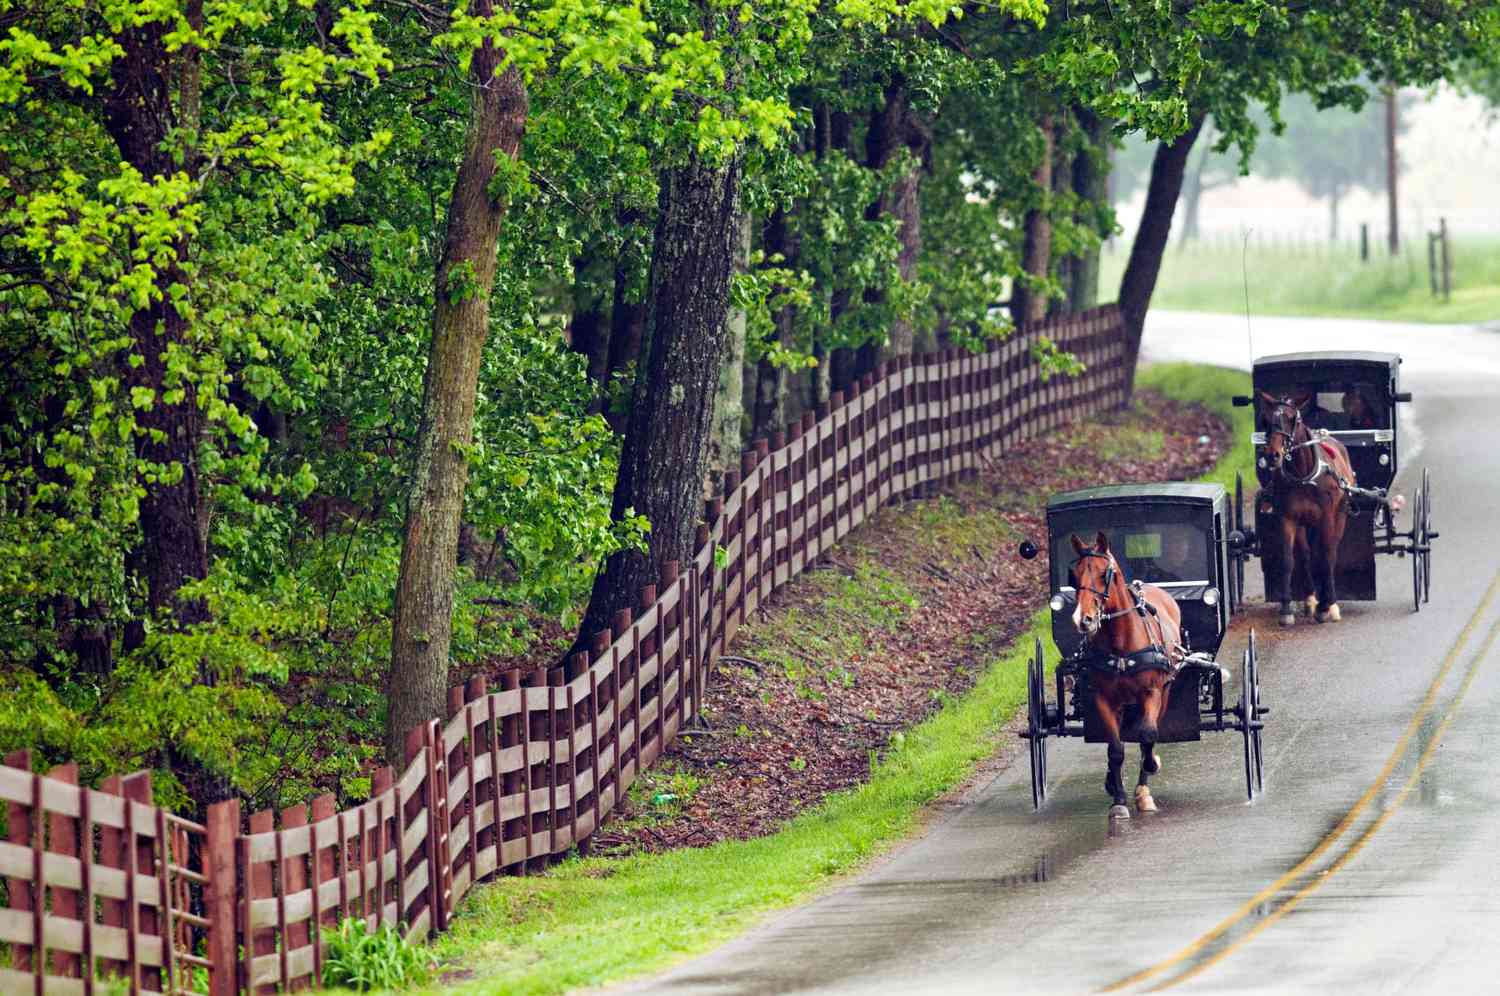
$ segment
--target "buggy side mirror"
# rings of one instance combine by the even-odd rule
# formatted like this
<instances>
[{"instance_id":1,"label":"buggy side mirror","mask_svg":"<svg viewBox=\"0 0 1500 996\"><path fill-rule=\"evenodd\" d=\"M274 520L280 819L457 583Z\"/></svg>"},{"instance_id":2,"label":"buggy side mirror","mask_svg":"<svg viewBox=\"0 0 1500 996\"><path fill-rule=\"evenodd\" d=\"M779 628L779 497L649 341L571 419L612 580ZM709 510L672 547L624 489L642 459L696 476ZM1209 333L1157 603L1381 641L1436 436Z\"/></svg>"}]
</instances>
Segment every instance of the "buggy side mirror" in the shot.
<instances>
[{"instance_id":1,"label":"buggy side mirror","mask_svg":"<svg viewBox=\"0 0 1500 996\"><path fill-rule=\"evenodd\" d=\"M1018 553L1020 557L1026 560L1032 560L1038 555L1039 551L1036 545L1029 540L1023 540L1018 547Z\"/></svg>"},{"instance_id":2,"label":"buggy side mirror","mask_svg":"<svg viewBox=\"0 0 1500 996\"><path fill-rule=\"evenodd\" d=\"M1403 403L1410 403L1412 400L1412 394L1408 391L1394 393L1392 397L1394 402Z\"/></svg>"},{"instance_id":3,"label":"buggy side mirror","mask_svg":"<svg viewBox=\"0 0 1500 996\"><path fill-rule=\"evenodd\" d=\"M1247 407L1252 404L1252 400L1249 396L1239 395L1231 397L1231 402L1234 407Z\"/></svg>"}]
</instances>

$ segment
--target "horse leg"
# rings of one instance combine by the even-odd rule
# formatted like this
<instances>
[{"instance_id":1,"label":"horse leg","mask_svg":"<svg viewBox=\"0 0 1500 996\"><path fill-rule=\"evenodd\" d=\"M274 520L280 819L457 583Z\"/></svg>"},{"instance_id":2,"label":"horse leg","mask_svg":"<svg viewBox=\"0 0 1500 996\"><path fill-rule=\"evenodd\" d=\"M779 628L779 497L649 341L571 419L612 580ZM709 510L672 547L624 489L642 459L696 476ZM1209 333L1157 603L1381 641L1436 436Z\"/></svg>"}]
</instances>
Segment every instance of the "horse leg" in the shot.
<instances>
[{"instance_id":1,"label":"horse leg","mask_svg":"<svg viewBox=\"0 0 1500 996\"><path fill-rule=\"evenodd\" d=\"M1280 612L1279 621L1282 626L1294 626L1295 620L1291 598L1291 581L1294 564L1297 527L1295 520L1284 513L1281 519L1281 559L1278 572L1279 576Z\"/></svg>"},{"instance_id":2,"label":"horse leg","mask_svg":"<svg viewBox=\"0 0 1500 996\"><path fill-rule=\"evenodd\" d=\"M1144 813L1157 812L1157 807L1149 789L1149 776L1159 772L1162 766L1160 758L1155 752L1155 744L1143 741L1140 745L1141 759L1137 785L1135 791L1135 799L1137 810Z\"/></svg>"},{"instance_id":3,"label":"horse leg","mask_svg":"<svg viewBox=\"0 0 1500 996\"><path fill-rule=\"evenodd\" d=\"M1320 608L1317 618L1318 622L1337 622L1342 619L1336 596L1335 582L1339 550L1343 533L1347 524L1347 508L1335 506L1325 517L1325 527L1319 530L1323 543L1318 560L1323 573L1322 584L1319 590L1319 602Z\"/></svg>"},{"instance_id":4,"label":"horse leg","mask_svg":"<svg viewBox=\"0 0 1500 996\"><path fill-rule=\"evenodd\" d=\"M1294 551L1294 570L1301 586L1308 591L1305 601L1305 614L1310 617L1315 615L1318 603L1318 592L1322 590L1314 578L1315 568L1311 546L1311 539L1308 527L1299 527L1296 532Z\"/></svg>"},{"instance_id":5,"label":"horse leg","mask_svg":"<svg viewBox=\"0 0 1500 996\"><path fill-rule=\"evenodd\" d=\"M1108 739L1107 755L1108 765L1105 788L1113 800L1109 816L1113 819L1126 819L1130 816L1121 774L1125 753L1124 746L1120 736L1120 719L1113 704L1104 696L1095 692L1095 708Z\"/></svg>"}]
</instances>

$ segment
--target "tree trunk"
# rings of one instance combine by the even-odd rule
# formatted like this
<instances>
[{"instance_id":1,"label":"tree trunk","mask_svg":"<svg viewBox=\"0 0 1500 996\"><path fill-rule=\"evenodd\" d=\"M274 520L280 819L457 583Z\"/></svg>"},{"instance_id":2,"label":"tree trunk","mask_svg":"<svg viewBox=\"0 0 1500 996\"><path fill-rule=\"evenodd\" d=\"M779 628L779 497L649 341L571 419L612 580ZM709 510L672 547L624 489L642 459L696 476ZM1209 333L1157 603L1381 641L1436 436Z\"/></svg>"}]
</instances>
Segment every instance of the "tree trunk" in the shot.
<instances>
[{"instance_id":1,"label":"tree trunk","mask_svg":"<svg viewBox=\"0 0 1500 996\"><path fill-rule=\"evenodd\" d=\"M1339 209L1344 190L1336 184L1329 193L1329 243L1337 243L1339 236Z\"/></svg>"},{"instance_id":2,"label":"tree trunk","mask_svg":"<svg viewBox=\"0 0 1500 996\"><path fill-rule=\"evenodd\" d=\"M866 136L866 167L873 171L885 170L900 148L905 147L915 160L910 170L898 177L891 189L867 208L866 218L873 221L885 214L899 220L897 270L903 284L915 281L921 246L920 184L930 133L913 114L904 80L898 76L886 86L884 104L872 114ZM875 342L860 351L852 372L855 379L874 370L880 361L913 353L916 332L910 320L898 318L891 322L884 342ZM888 297L883 290L872 290L866 293L866 302L878 303Z\"/></svg>"},{"instance_id":3,"label":"tree trunk","mask_svg":"<svg viewBox=\"0 0 1500 996\"><path fill-rule=\"evenodd\" d=\"M570 348L585 358L588 376L595 389L595 401L590 410L595 411L601 410L608 373L609 327L604 298L590 278L595 262L591 255L585 255L574 262L574 310L568 331Z\"/></svg>"},{"instance_id":4,"label":"tree trunk","mask_svg":"<svg viewBox=\"0 0 1500 996\"><path fill-rule=\"evenodd\" d=\"M632 248L627 243L616 258L605 381L611 388L614 378L637 360L644 332L646 312L644 302L630 299L632 272L630 253ZM607 420L617 434L624 434L628 420L628 412L615 410L606 405ZM625 210L618 213L622 229L633 225L639 220L638 212ZM606 394L606 400L613 395L610 389Z\"/></svg>"},{"instance_id":5,"label":"tree trunk","mask_svg":"<svg viewBox=\"0 0 1500 996\"><path fill-rule=\"evenodd\" d=\"M1075 106L1074 114L1087 139L1088 148L1074 157L1072 183L1074 194L1092 204L1091 211L1097 211L1099 205L1104 205L1108 197L1108 129L1103 118L1082 106ZM1095 307L1099 301L1100 250L1096 247L1080 255L1075 261L1068 293L1071 310L1077 312Z\"/></svg>"},{"instance_id":6,"label":"tree trunk","mask_svg":"<svg viewBox=\"0 0 1500 996\"><path fill-rule=\"evenodd\" d=\"M1121 282L1118 300L1125 328L1126 398L1131 397L1145 319L1169 238L1175 206L1182 188L1187 159L1203 125L1204 115L1196 114L1186 132L1170 143L1159 144L1154 156L1145 205Z\"/></svg>"},{"instance_id":7,"label":"tree trunk","mask_svg":"<svg viewBox=\"0 0 1500 996\"><path fill-rule=\"evenodd\" d=\"M174 260L159 267L154 278L161 297L132 315L129 322L133 356L142 362L125 366L124 377L127 387L151 391L153 405L137 413L139 459L162 468L181 467L180 475L150 484L139 502L142 549L137 560L146 582L148 612L153 617L170 610L175 626L183 627L207 620L207 609L200 600L180 600L177 593L184 583L207 577L208 562L205 534L200 527L201 505L198 454L203 428L193 381L183 381L184 396L174 404L166 401L168 350L186 343L188 323L173 305L169 287L187 281L176 262L189 251L185 237L176 244ZM111 89L105 103L105 124L123 159L149 179L178 170L166 141L176 123L165 69L170 63L161 23L128 28L116 37L124 52L111 66ZM143 640L147 628L135 625L126 631L126 650L136 649Z\"/></svg>"},{"instance_id":8,"label":"tree trunk","mask_svg":"<svg viewBox=\"0 0 1500 996\"><path fill-rule=\"evenodd\" d=\"M1387 87L1385 96L1386 126L1386 148L1388 220L1388 247L1391 255L1398 255L1400 247L1398 199L1398 179L1399 167L1397 147L1398 114L1397 95L1395 86Z\"/></svg>"},{"instance_id":9,"label":"tree trunk","mask_svg":"<svg viewBox=\"0 0 1500 996\"><path fill-rule=\"evenodd\" d=\"M787 371L763 357L758 361L755 374L755 390L751 438L764 438L790 421L788 381ZM768 256L781 255L784 260L782 265L790 268L795 265L797 253L794 236L785 212L778 208L772 215L765 229L764 246ZM775 324L777 344L787 348L792 344L795 309L789 305L779 309L772 317Z\"/></svg>"},{"instance_id":10,"label":"tree trunk","mask_svg":"<svg viewBox=\"0 0 1500 996\"><path fill-rule=\"evenodd\" d=\"M711 480L710 490L716 490L725 470L737 468L743 442L744 402L744 372L748 315L742 308L730 307L726 321L725 344L722 353L717 394L714 402L709 469ZM735 239L734 273L742 273L748 268L751 245L750 218L741 212Z\"/></svg>"},{"instance_id":11,"label":"tree trunk","mask_svg":"<svg viewBox=\"0 0 1500 996\"><path fill-rule=\"evenodd\" d=\"M648 323L613 500L613 514L617 520L632 509L651 521L648 552L624 551L611 556L597 576L576 648L583 649L597 631L608 629L616 610L637 607L642 586L658 583L664 562L688 559L701 514L714 403L726 337L730 279L739 250L741 169L738 160L719 167L692 157L686 165L668 170L662 175L648 295Z\"/></svg>"},{"instance_id":12,"label":"tree trunk","mask_svg":"<svg viewBox=\"0 0 1500 996\"><path fill-rule=\"evenodd\" d=\"M495 276L498 240L507 205L490 194L498 155L517 157L526 123L528 100L522 77L513 67L494 75L503 53L487 41L474 53L471 69L471 108L465 148L448 206L445 244L436 270L432 338L407 502L405 533L392 626L392 663L387 688L386 754L393 766L402 764L404 734L416 725L442 715L446 697L459 526L467 480L467 451L471 442L480 363L489 323L489 299ZM490 0L475 0L470 11L481 18L494 14Z\"/></svg>"},{"instance_id":13,"label":"tree trunk","mask_svg":"<svg viewBox=\"0 0 1500 996\"><path fill-rule=\"evenodd\" d=\"M1210 148L1205 144L1190 177L1186 178L1182 197L1184 212L1184 219L1178 245L1180 250L1190 242L1197 242L1200 236L1200 210L1201 198L1204 191L1203 173Z\"/></svg>"},{"instance_id":14,"label":"tree trunk","mask_svg":"<svg viewBox=\"0 0 1500 996\"><path fill-rule=\"evenodd\" d=\"M1032 179L1041 204L1027 211L1024 221L1022 264L1023 271L1035 280L1044 281L1050 272L1052 227L1048 212L1052 182L1054 147L1053 123L1050 115L1044 113L1038 124L1044 143L1042 155ZM1011 306L1012 319L1019 324L1041 321L1046 316L1047 300L1045 293L1025 286L1018 280L1013 283Z\"/></svg>"}]
</instances>

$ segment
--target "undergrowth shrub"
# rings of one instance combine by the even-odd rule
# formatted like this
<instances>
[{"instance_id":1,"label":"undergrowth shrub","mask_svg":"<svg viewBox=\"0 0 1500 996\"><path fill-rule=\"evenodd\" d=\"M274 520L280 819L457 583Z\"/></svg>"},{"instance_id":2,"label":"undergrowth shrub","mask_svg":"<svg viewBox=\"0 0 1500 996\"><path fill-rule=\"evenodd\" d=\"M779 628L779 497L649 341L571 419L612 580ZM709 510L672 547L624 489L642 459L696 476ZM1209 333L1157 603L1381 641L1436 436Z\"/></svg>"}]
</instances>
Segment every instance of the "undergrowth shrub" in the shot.
<instances>
[{"instance_id":1,"label":"undergrowth shrub","mask_svg":"<svg viewBox=\"0 0 1500 996\"><path fill-rule=\"evenodd\" d=\"M326 948L323 964L323 982L330 986L343 986L360 991L383 989L399 989L426 981L432 962L425 950L406 941L395 926L386 923L372 932L365 921L346 917L337 931L324 931Z\"/></svg>"}]
</instances>

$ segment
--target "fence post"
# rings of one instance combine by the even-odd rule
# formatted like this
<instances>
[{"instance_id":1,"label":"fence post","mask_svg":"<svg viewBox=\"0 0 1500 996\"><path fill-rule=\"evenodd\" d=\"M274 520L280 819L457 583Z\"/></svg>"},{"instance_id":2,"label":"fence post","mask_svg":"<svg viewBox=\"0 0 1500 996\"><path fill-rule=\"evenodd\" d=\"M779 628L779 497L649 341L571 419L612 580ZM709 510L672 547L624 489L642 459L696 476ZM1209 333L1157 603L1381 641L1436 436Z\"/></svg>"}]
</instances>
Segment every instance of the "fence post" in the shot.
<instances>
[{"instance_id":1,"label":"fence post","mask_svg":"<svg viewBox=\"0 0 1500 996\"><path fill-rule=\"evenodd\" d=\"M210 996L234 996L241 989L236 969L239 930L236 899L239 889L235 856L236 839L239 835L241 815L240 801L233 799L208 806L206 821L206 831L202 863L208 880L204 890L204 916L209 922L205 955L212 966L210 973Z\"/></svg>"},{"instance_id":2,"label":"fence post","mask_svg":"<svg viewBox=\"0 0 1500 996\"><path fill-rule=\"evenodd\" d=\"M137 875L151 876L155 852L148 838L142 838L133 827L131 802L148 807L152 802L151 774L146 770L125 776L122 783L127 812L125 842L127 877L127 928L144 935L155 935L159 933L157 908L142 905L134 890ZM161 990L161 970L156 967L141 967L138 951L133 957L138 975L132 980L138 987ZM134 915L134 923L129 922Z\"/></svg>"},{"instance_id":3,"label":"fence post","mask_svg":"<svg viewBox=\"0 0 1500 996\"><path fill-rule=\"evenodd\" d=\"M33 825L36 818L31 808L22 803L7 800L6 807L8 843L30 849L34 830L38 832L40 828ZM10 909L19 912L33 912L40 904L34 900L33 886L29 879L9 876L6 881ZM33 969L33 946L16 943L11 945L12 968L20 973ZM29 748L8 753L4 758L4 766L30 772L32 753Z\"/></svg>"},{"instance_id":4,"label":"fence post","mask_svg":"<svg viewBox=\"0 0 1500 996\"><path fill-rule=\"evenodd\" d=\"M1439 233L1440 241L1441 283L1443 297L1446 302L1451 299L1452 270L1450 244L1447 222L1445 217L1440 219Z\"/></svg>"}]
</instances>

